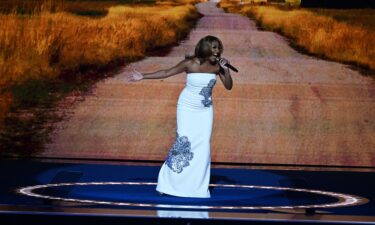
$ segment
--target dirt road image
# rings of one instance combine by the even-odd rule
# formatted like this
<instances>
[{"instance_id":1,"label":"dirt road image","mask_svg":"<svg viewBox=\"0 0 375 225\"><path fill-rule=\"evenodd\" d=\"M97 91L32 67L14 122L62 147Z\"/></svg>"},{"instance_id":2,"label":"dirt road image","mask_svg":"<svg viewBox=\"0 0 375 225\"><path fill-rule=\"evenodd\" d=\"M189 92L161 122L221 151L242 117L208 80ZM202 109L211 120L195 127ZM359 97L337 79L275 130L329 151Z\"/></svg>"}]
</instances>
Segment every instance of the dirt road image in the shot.
<instances>
[{"instance_id":1,"label":"dirt road image","mask_svg":"<svg viewBox=\"0 0 375 225\"><path fill-rule=\"evenodd\" d=\"M135 83L127 83L126 76L132 67L144 73L171 67L183 59L186 53L192 53L198 40L207 35L218 36L224 43L224 57L239 69L239 73L232 73L234 84L232 91L227 91L219 81L213 90L214 126L211 141L211 156L213 162L273 164L324 165L353 166L375 166L375 85L373 79L366 77L342 64L323 60L302 54L290 47L287 40L278 34L257 29L254 21L240 15L225 13L212 2L207 2L196 5L203 16L185 40L171 50L166 56L148 57L124 67L116 76L108 78L96 84L90 95L67 110L70 116L56 125L56 129L51 135L51 141L45 145L46 150L38 154L43 157L133 160L149 160L164 161L175 138L176 128L176 106L178 97L185 84L186 73L161 80L146 80Z\"/></svg>"}]
</instances>

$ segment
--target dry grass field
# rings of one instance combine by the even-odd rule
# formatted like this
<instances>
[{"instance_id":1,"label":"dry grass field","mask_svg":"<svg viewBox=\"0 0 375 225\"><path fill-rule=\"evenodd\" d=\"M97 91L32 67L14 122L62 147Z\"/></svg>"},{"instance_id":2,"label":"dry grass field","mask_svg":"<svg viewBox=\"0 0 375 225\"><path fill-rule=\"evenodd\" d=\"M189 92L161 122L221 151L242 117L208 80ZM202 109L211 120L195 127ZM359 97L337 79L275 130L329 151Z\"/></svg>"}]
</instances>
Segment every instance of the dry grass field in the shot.
<instances>
[{"instance_id":1,"label":"dry grass field","mask_svg":"<svg viewBox=\"0 0 375 225\"><path fill-rule=\"evenodd\" d=\"M0 0L0 12L4 14L14 13L21 14L34 14L47 11L52 12L60 12L62 11L85 15L105 15L107 12L109 7L119 5L147 5L158 4L158 2L154 0L144 0L140 1L132 0Z\"/></svg>"},{"instance_id":2,"label":"dry grass field","mask_svg":"<svg viewBox=\"0 0 375 225\"><path fill-rule=\"evenodd\" d=\"M167 46L176 42L189 30L192 22L198 16L191 0L177 1L160 1L154 4L142 4L114 5L114 1L93 1L89 5L88 1L68 3L61 0L54 1L48 0L40 4L23 6L28 13L21 13L16 11L0 14L0 120L5 117L7 111L12 101L12 88L33 81L54 80L62 74L68 74L72 76L90 68L99 69L117 61L128 62L144 56L147 50L157 47ZM101 7L106 8L106 15L101 17L80 16L65 10L67 6L71 7L81 5L81 10L97 10ZM1 1L2 4L6 2L18 3L13 1Z\"/></svg>"},{"instance_id":3,"label":"dry grass field","mask_svg":"<svg viewBox=\"0 0 375 225\"><path fill-rule=\"evenodd\" d=\"M353 9L349 10L343 9L311 9L309 10L319 15L321 15L329 17L334 19L337 21L343 22L354 26L361 27L362 27L369 30L375 31L375 10L373 9Z\"/></svg>"},{"instance_id":4,"label":"dry grass field","mask_svg":"<svg viewBox=\"0 0 375 225\"><path fill-rule=\"evenodd\" d=\"M103 16L107 15L109 8L113 6L123 5L132 6L146 6L159 5L176 6L180 5L193 4L200 1L198 0L179 0L175 1L167 0L0 0L0 13L5 14L13 13L22 14L35 14L48 11L49 12L68 12L79 15L88 16Z\"/></svg>"},{"instance_id":5,"label":"dry grass field","mask_svg":"<svg viewBox=\"0 0 375 225\"><path fill-rule=\"evenodd\" d=\"M375 46L375 9L332 10L324 9L312 9L312 10L293 8L280 8L272 6L261 6L254 4L249 4L239 5L232 1L225 1L222 5L226 10L243 14L255 19L265 30L278 31L290 38L299 46L307 50L308 52L329 58L338 61L356 64L362 66L375 70L375 49L370 46Z\"/></svg>"}]
</instances>

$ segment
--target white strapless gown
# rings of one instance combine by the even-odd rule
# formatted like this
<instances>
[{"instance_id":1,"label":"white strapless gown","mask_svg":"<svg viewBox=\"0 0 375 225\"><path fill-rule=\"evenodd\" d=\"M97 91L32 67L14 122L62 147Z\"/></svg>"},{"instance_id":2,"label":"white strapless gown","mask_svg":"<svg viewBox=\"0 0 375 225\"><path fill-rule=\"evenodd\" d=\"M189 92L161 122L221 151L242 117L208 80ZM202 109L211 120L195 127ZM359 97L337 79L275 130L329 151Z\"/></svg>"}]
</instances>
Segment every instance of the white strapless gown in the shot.
<instances>
[{"instance_id":1,"label":"white strapless gown","mask_svg":"<svg viewBox=\"0 0 375 225\"><path fill-rule=\"evenodd\" d=\"M212 89L216 82L216 75L212 73L189 73L187 76L186 86L180 94L177 106L177 127L176 140L160 170L156 190L163 193L175 196L185 197L208 198L211 196L208 188L210 179L210 167L211 163L210 156L210 141L213 123Z\"/></svg>"}]
</instances>

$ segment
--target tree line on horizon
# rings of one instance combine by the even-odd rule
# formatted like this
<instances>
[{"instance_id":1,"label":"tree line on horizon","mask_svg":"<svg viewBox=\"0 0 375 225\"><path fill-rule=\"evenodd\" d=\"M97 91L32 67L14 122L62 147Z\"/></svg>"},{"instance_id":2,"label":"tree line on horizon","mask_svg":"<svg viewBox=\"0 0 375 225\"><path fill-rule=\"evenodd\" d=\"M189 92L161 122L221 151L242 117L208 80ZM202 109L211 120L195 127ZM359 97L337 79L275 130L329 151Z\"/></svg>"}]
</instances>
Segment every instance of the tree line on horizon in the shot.
<instances>
[{"instance_id":1,"label":"tree line on horizon","mask_svg":"<svg viewBox=\"0 0 375 225\"><path fill-rule=\"evenodd\" d=\"M359 8L375 8L375 1L373 0L301 0L300 7L309 8L334 8L338 9L338 8L342 9Z\"/></svg>"}]
</instances>

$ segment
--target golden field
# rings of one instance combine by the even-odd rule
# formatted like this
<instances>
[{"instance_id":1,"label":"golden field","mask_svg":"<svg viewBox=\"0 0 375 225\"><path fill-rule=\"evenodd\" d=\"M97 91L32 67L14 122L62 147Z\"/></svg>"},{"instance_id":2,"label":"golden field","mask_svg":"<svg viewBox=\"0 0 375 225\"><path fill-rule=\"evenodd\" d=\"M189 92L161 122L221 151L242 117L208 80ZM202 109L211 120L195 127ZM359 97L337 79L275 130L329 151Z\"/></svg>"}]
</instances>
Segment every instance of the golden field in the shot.
<instances>
[{"instance_id":1,"label":"golden field","mask_svg":"<svg viewBox=\"0 0 375 225\"><path fill-rule=\"evenodd\" d=\"M35 10L36 13L26 14L14 13L0 14L0 120L4 117L12 97L8 92L12 87L33 80L51 80L65 73L75 74L81 72L82 68L100 68L117 61L130 61L144 56L148 49L165 46L175 43L181 36L189 30L193 19L198 17L194 6L190 4L180 4L176 6L175 1L171 4L162 0L161 4L145 5L118 5L108 7L106 16L97 18L75 15L71 13L59 10L52 12L50 5L42 6L43 10ZM192 1L179 2L183 3Z\"/></svg>"},{"instance_id":2,"label":"golden field","mask_svg":"<svg viewBox=\"0 0 375 225\"><path fill-rule=\"evenodd\" d=\"M375 10L373 9L351 9L350 11L343 9L311 9L309 10L319 15L321 15L329 17L334 19L337 21L344 22L351 25L365 28L370 30L375 31Z\"/></svg>"},{"instance_id":3,"label":"golden field","mask_svg":"<svg viewBox=\"0 0 375 225\"><path fill-rule=\"evenodd\" d=\"M179 0L175 1L169 0L0 0L0 13L5 14L13 13L24 14L34 14L47 11L52 12L69 12L80 15L95 16L104 16L108 13L108 9L113 6L124 5L138 6L155 5L165 5L174 6L188 4L193 4L200 1L198 0Z\"/></svg>"},{"instance_id":4,"label":"golden field","mask_svg":"<svg viewBox=\"0 0 375 225\"><path fill-rule=\"evenodd\" d=\"M228 1L222 5L227 11L243 14L255 19L265 30L278 31L291 38L298 46L302 47L311 53L323 56L338 61L352 63L366 67L375 70L375 49L371 46L375 46L375 11L374 9L350 10L338 10L316 9L312 10L293 8L288 9L271 6L263 6L251 4L247 4L243 5L233 4L233 1Z\"/></svg>"}]
</instances>

